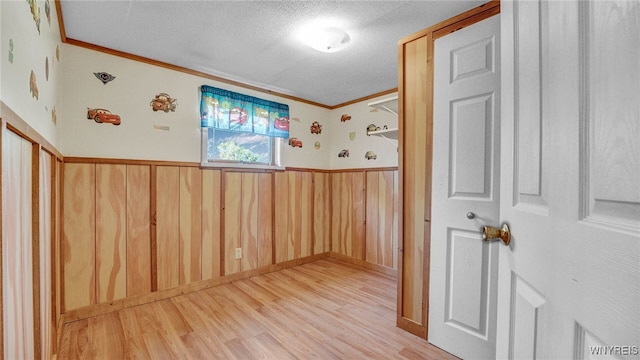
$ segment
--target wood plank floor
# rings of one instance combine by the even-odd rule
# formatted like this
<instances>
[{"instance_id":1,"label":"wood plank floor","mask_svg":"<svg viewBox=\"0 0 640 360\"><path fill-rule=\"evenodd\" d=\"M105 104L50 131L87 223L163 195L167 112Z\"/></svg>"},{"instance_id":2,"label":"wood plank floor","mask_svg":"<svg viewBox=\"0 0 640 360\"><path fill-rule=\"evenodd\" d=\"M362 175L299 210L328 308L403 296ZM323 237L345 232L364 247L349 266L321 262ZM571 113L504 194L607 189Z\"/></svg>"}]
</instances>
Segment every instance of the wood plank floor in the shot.
<instances>
[{"instance_id":1,"label":"wood plank floor","mask_svg":"<svg viewBox=\"0 0 640 360\"><path fill-rule=\"evenodd\" d=\"M395 327L396 283L395 278L375 272L365 270L331 259L326 259L209 289L66 324L64 328L58 359L324 359L457 359L451 355L430 345L426 341Z\"/></svg>"}]
</instances>

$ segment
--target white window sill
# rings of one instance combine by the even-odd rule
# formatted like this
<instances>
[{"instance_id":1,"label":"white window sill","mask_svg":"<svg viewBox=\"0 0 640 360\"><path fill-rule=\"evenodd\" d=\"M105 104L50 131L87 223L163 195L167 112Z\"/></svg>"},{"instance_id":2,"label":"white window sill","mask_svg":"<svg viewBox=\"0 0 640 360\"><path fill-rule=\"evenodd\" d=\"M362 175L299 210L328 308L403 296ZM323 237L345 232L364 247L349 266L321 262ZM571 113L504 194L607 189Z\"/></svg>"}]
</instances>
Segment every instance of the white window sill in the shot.
<instances>
[{"instance_id":1,"label":"white window sill","mask_svg":"<svg viewBox=\"0 0 640 360\"><path fill-rule=\"evenodd\" d=\"M238 169L244 169L267 170L285 170L285 166L271 165L261 164L239 163L234 163L212 162L201 162L201 168L215 168Z\"/></svg>"}]
</instances>

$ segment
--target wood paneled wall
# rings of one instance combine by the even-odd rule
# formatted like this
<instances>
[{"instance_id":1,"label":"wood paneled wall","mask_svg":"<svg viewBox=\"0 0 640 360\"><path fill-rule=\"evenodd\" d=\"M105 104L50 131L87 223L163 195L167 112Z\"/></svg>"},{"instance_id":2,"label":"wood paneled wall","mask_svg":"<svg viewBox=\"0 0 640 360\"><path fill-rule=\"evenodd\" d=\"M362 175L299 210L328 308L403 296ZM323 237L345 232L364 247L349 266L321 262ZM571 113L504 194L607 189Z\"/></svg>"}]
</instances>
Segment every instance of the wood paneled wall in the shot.
<instances>
[{"instance_id":1,"label":"wood paneled wall","mask_svg":"<svg viewBox=\"0 0 640 360\"><path fill-rule=\"evenodd\" d=\"M150 170L149 166L144 166L117 164L97 164L69 163L64 166L63 236L62 257L64 280L64 311L89 305L121 299L150 292L151 288L150 255Z\"/></svg>"},{"instance_id":2,"label":"wood paneled wall","mask_svg":"<svg viewBox=\"0 0 640 360\"><path fill-rule=\"evenodd\" d=\"M0 146L2 177L0 181L0 210L2 220L0 227L2 243L0 254L0 283L2 290L0 300L0 354L5 358L38 358L47 359L57 352L57 332L61 317L57 300L60 293L60 286L57 256L59 252L60 190L60 156L54 148L9 108L0 101L0 111L4 116L0 121Z\"/></svg>"},{"instance_id":3,"label":"wood paneled wall","mask_svg":"<svg viewBox=\"0 0 640 360\"><path fill-rule=\"evenodd\" d=\"M364 260L365 252L365 198L366 194L365 181L365 172L343 172L343 173L332 173L332 196L334 205L332 211L332 250L337 253L351 257L360 260Z\"/></svg>"},{"instance_id":4,"label":"wood paneled wall","mask_svg":"<svg viewBox=\"0 0 640 360\"><path fill-rule=\"evenodd\" d=\"M397 269L398 253L398 219L397 215L398 199L398 171L371 171L366 173L366 229L365 260L370 263L380 265L388 268Z\"/></svg>"},{"instance_id":5,"label":"wood paneled wall","mask_svg":"<svg viewBox=\"0 0 640 360\"><path fill-rule=\"evenodd\" d=\"M313 172L314 191L313 206L314 207L313 214L314 220L313 224L314 230L314 254L320 254L331 250L331 212L332 206L330 173L322 172Z\"/></svg>"},{"instance_id":6,"label":"wood paneled wall","mask_svg":"<svg viewBox=\"0 0 640 360\"><path fill-rule=\"evenodd\" d=\"M431 99L432 91L427 80L433 75L428 72L428 66L432 61L432 40L430 34L407 43L402 46L403 61L401 65L403 82L401 88L401 107L403 116L399 123L402 134L402 144L400 151L402 167L403 219L403 237L401 266L402 280L399 308L399 316L422 326L421 331L417 334L424 338L425 333L423 301L425 291L428 287L428 278L424 278L424 270L429 257L424 253L429 249L430 190L431 178L430 174L431 164L431 109L425 106L425 99Z\"/></svg>"},{"instance_id":7,"label":"wood paneled wall","mask_svg":"<svg viewBox=\"0 0 640 360\"><path fill-rule=\"evenodd\" d=\"M313 199L313 173L296 171L276 173L276 185L275 214L276 253L276 263L312 255L314 238Z\"/></svg>"},{"instance_id":8,"label":"wood paneled wall","mask_svg":"<svg viewBox=\"0 0 640 360\"><path fill-rule=\"evenodd\" d=\"M57 327L56 316L53 315L55 310L55 277L51 274L55 274L54 242L55 238L53 234L55 230L52 223L54 216L52 200L52 196L55 184L55 167L56 162L55 157L39 149L39 182L40 186L39 197L39 260L40 264L39 271L40 287L39 300L40 310L39 308L41 323L39 336L42 352L42 357L46 358L55 353L56 345L56 331Z\"/></svg>"},{"instance_id":9,"label":"wood paneled wall","mask_svg":"<svg viewBox=\"0 0 640 360\"><path fill-rule=\"evenodd\" d=\"M4 358L11 359L35 359L35 336L39 336L34 314L34 293L32 245L32 211L34 190L32 186L32 143L3 128L2 135L2 168L3 172L2 195L3 200L2 217L2 303L4 343Z\"/></svg>"},{"instance_id":10,"label":"wood paneled wall","mask_svg":"<svg viewBox=\"0 0 640 360\"><path fill-rule=\"evenodd\" d=\"M64 310L85 310L91 306L216 279L327 253L331 251L366 262L393 269L397 255L397 170L332 172L291 169L284 171L249 171L226 169L202 169L194 164L176 164L105 161L86 159L72 160L64 164L64 222L62 259L64 266ZM365 230L365 221L373 225L371 229Z\"/></svg>"},{"instance_id":11,"label":"wood paneled wall","mask_svg":"<svg viewBox=\"0 0 640 360\"><path fill-rule=\"evenodd\" d=\"M356 259L358 264L372 265L379 270L381 266L393 270L397 269L398 237L398 172L394 170L371 170L340 172L332 173L332 192L333 205L332 212L332 252Z\"/></svg>"},{"instance_id":12,"label":"wood paneled wall","mask_svg":"<svg viewBox=\"0 0 640 360\"><path fill-rule=\"evenodd\" d=\"M224 274L227 275L273 264L273 173L224 172L224 242L225 248L224 265ZM240 249L240 259L236 255L236 249Z\"/></svg>"}]
</instances>

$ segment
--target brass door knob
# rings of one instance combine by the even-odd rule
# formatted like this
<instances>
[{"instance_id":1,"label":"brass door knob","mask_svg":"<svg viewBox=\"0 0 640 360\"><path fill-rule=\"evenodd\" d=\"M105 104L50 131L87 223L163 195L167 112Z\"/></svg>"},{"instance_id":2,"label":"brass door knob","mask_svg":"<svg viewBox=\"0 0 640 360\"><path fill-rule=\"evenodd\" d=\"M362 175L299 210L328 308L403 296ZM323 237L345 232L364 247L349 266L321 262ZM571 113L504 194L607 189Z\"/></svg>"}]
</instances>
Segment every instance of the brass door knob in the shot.
<instances>
[{"instance_id":1,"label":"brass door knob","mask_svg":"<svg viewBox=\"0 0 640 360\"><path fill-rule=\"evenodd\" d=\"M511 239L510 230L507 224L503 224L500 229L488 226L483 226L483 241L489 241L496 240L500 239L505 245L509 245Z\"/></svg>"}]
</instances>

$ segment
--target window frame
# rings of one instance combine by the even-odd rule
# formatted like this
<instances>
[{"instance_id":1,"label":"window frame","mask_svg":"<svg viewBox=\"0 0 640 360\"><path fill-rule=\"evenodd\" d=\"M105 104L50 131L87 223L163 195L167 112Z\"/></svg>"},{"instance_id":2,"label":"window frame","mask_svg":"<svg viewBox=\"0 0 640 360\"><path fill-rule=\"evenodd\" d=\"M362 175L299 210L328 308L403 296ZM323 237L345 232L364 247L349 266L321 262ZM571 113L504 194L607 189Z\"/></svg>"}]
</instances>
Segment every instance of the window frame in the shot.
<instances>
[{"instance_id":1,"label":"window frame","mask_svg":"<svg viewBox=\"0 0 640 360\"><path fill-rule=\"evenodd\" d=\"M282 158L283 150L283 145L284 139L276 137L269 137L271 144L271 164L253 162L226 160L209 160L208 155L208 143L209 139L208 132L209 128L203 127L201 130L201 167L216 168L227 168L250 169L281 170L285 169ZM214 129L214 135L216 130L221 130L219 129Z\"/></svg>"}]
</instances>

